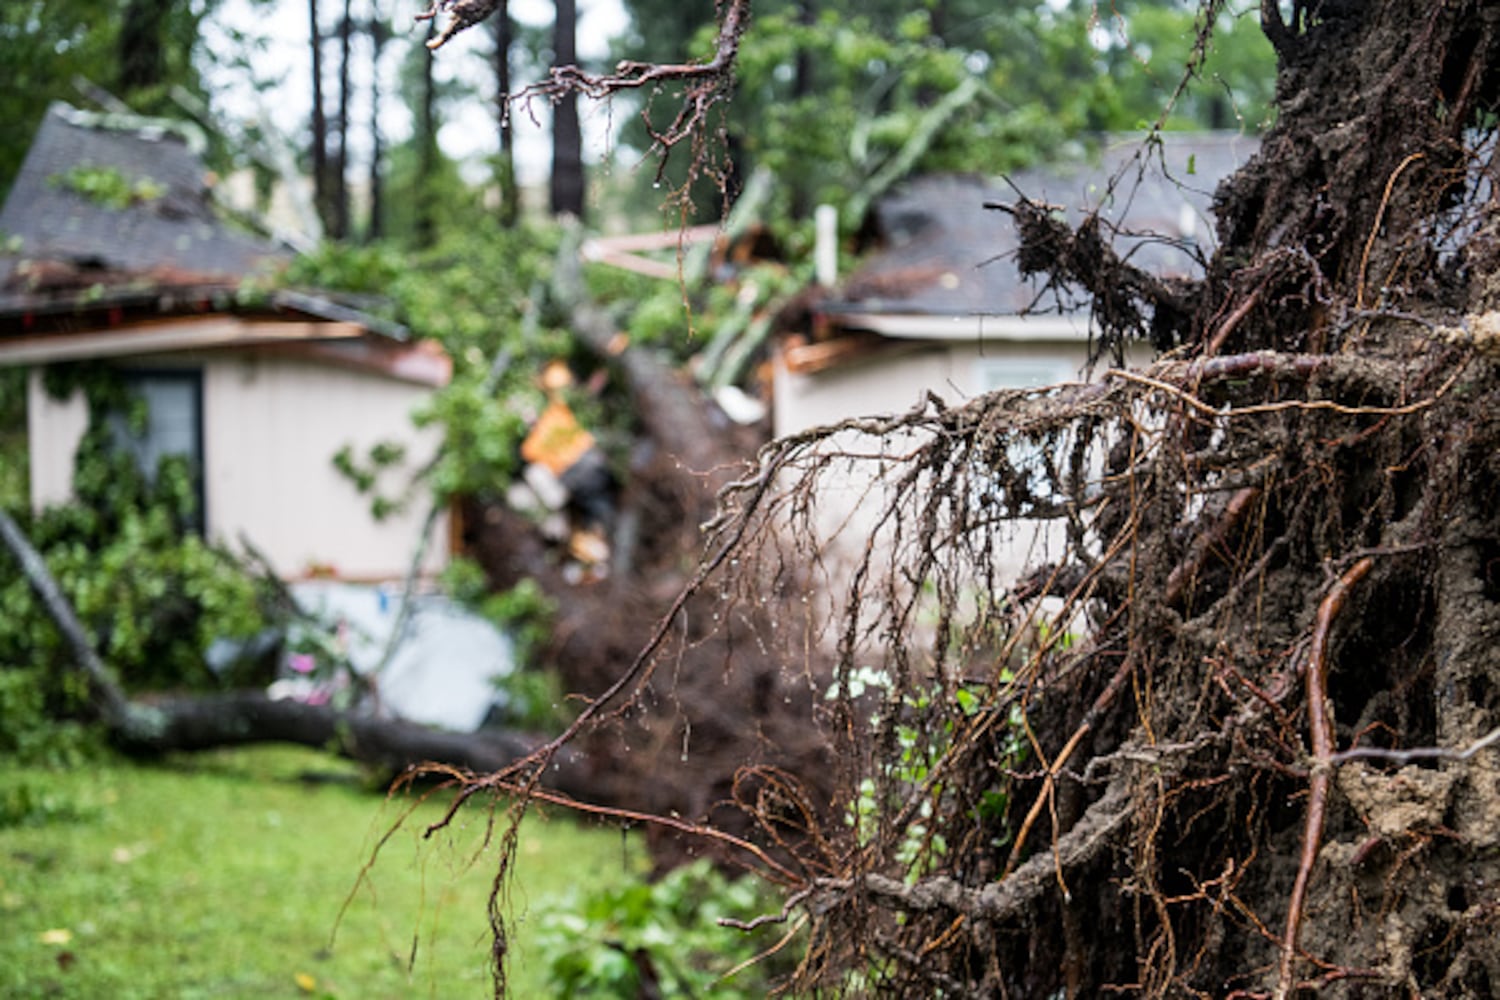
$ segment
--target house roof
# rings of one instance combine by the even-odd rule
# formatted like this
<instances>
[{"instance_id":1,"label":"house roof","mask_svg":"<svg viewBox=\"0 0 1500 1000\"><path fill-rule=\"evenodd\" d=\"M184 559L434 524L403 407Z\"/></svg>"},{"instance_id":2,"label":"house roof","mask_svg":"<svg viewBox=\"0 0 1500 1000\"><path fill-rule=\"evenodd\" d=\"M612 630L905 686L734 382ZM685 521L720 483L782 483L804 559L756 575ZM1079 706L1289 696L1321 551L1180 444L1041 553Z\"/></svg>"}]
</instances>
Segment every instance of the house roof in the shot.
<instances>
[{"instance_id":1,"label":"house roof","mask_svg":"<svg viewBox=\"0 0 1500 1000\"><path fill-rule=\"evenodd\" d=\"M434 345L409 343L406 329L325 294L286 289L243 293L242 282L291 259L290 249L230 227L215 213L199 136L192 127L161 120L84 113L55 102L49 110L0 215L0 367L106 357L124 357L217 349L276 351L437 386L448 382L451 363ZM91 179L101 188L90 194L79 190Z\"/></svg>"},{"instance_id":2,"label":"house roof","mask_svg":"<svg viewBox=\"0 0 1500 1000\"><path fill-rule=\"evenodd\" d=\"M172 271L184 276L240 279L267 265L290 259L290 250L253 235L230 229L214 212L206 168L201 159L201 139L191 127L160 120L90 114L55 101L49 109L0 214L0 229L6 252L0 256L0 287L15 293L24 285L24 268L41 261L106 273ZM116 185L114 201L102 192L91 195L81 192L89 172Z\"/></svg>"},{"instance_id":3,"label":"house roof","mask_svg":"<svg viewBox=\"0 0 1500 1000\"><path fill-rule=\"evenodd\" d=\"M1213 228L1210 208L1215 187L1256 151L1259 140L1236 133L1167 133L1158 150L1145 150L1139 138L1112 140L1098 157L1019 172L1006 181L963 174L916 177L876 204L873 222L885 245L815 309L837 325L904 338L965 339L976 336L1023 339L1074 339L1087 335L1087 314L1079 305L1042 298L1042 278L1023 279L1014 263L1019 240L1009 215L984 208L986 204L1014 204L1022 196L1057 207L1075 226L1093 207L1120 232L1113 245L1134 264L1164 277L1193 275L1199 270L1190 247L1211 251ZM1121 178L1111 191L1111 178Z\"/></svg>"}]
</instances>

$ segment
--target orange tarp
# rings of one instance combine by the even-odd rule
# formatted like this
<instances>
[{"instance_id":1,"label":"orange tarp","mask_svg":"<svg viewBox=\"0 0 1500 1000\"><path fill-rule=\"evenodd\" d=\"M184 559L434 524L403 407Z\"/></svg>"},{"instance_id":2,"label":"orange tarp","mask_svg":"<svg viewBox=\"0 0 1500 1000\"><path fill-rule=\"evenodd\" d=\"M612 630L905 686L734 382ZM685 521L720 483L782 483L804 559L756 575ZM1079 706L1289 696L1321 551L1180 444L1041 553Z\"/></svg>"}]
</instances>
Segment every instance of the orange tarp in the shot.
<instances>
[{"instance_id":1,"label":"orange tarp","mask_svg":"<svg viewBox=\"0 0 1500 1000\"><path fill-rule=\"evenodd\" d=\"M554 400L547 405L521 446L521 455L526 461L543 465L559 477L595 444L595 438L578 423L569 407L563 402Z\"/></svg>"}]
</instances>

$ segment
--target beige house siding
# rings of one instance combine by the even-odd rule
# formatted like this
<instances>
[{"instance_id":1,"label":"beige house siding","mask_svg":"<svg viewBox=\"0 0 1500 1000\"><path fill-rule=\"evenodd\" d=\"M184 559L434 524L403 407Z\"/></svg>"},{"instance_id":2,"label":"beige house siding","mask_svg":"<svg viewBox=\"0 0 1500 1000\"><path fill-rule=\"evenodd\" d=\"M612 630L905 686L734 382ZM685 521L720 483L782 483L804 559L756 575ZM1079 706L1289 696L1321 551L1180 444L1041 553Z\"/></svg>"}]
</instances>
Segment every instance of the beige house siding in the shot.
<instances>
[{"instance_id":1,"label":"beige house siding","mask_svg":"<svg viewBox=\"0 0 1500 1000\"><path fill-rule=\"evenodd\" d=\"M988 343L916 343L908 350L883 354L810 374L799 374L778 363L774 391L774 432L778 437L856 416L904 412L921 402L929 390L950 404L957 404L995 388L1039 385L1079 378L1088 358L1085 342L1035 343L992 342Z\"/></svg>"},{"instance_id":2,"label":"beige house siding","mask_svg":"<svg viewBox=\"0 0 1500 1000\"><path fill-rule=\"evenodd\" d=\"M347 444L361 457L378 441L400 441L406 448L405 462L381 476L381 486L388 492L400 489L435 451L441 434L435 429L417 431L409 420L412 410L432 392L428 387L292 359L247 356L217 360L206 366L204 376L204 450L208 467L204 493L211 534L230 542L243 530L267 556L279 574L295 578L328 567L345 579L390 579L403 574L416 546L425 508L424 492L409 507L378 522L370 515L370 501L331 465L333 455ZM424 568L436 572L446 561L446 520L441 517Z\"/></svg>"},{"instance_id":3,"label":"beige house siding","mask_svg":"<svg viewBox=\"0 0 1500 1000\"><path fill-rule=\"evenodd\" d=\"M33 509L40 511L46 507L67 502L71 498L74 461L78 445L87 427L88 416L86 403L80 392L65 400L54 400L44 388L42 370L34 367L29 373L27 410L30 490Z\"/></svg>"},{"instance_id":4,"label":"beige house siding","mask_svg":"<svg viewBox=\"0 0 1500 1000\"><path fill-rule=\"evenodd\" d=\"M432 392L431 388L382 376L289 358L239 353L133 360L132 364L156 368L191 367L202 370L202 435L206 529L211 538L235 549L244 535L268 558L278 575L290 579L329 571L350 580L396 579L404 574L414 553L426 509L425 490L405 509L377 522L370 513L370 500L331 465L334 453L347 444L362 458L377 441L398 441L406 447L405 461L381 475L382 493L395 496L438 447L439 432L413 428L410 412ZM61 402L47 399L34 372L31 382L32 499L37 508L66 500L71 494L72 458L87 421L80 397ZM447 561L446 515L439 518L422 569L438 572Z\"/></svg>"},{"instance_id":5,"label":"beige house siding","mask_svg":"<svg viewBox=\"0 0 1500 1000\"><path fill-rule=\"evenodd\" d=\"M1081 340L1050 342L912 342L910 348L881 353L809 374L792 373L783 362L776 365L774 393L774 431L781 437L848 418L905 412L920 403L930 391L952 406L996 388L1038 386L1079 379L1087 362L1087 344ZM829 465L820 486L816 532L828 544L823 553L826 565L849 567L861 553L889 496L872 462ZM1026 568L1060 556L1066 537L1061 525L1024 521L1014 524L1008 542L997 553L1000 577L1014 579ZM880 442L863 435L844 434L831 443L837 449L860 454L900 453L901 442Z\"/></svg>"}]
</instances>

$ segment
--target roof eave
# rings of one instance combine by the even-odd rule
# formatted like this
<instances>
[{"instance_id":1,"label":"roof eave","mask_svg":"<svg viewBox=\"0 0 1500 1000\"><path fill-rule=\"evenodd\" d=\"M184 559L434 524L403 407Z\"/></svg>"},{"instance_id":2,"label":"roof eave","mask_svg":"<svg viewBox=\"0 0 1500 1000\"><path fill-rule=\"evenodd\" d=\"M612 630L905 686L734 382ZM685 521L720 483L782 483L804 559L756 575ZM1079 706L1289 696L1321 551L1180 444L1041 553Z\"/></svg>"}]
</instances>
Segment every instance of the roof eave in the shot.
<instances>
[{"instance_id":1,"label":"roof eave","mask_svg":"<svg viewBox=\"0 0 1500 1000\"><path fill-rule=\"evenodd\" d=\"M847 329L870 331L893 339L972 342L979 341L1052 342L1085 343L1090 338L1090 322L1088 313L989 314L985 313L954 314L845 310L824 310L821 314L834 324Z\"/></svg>"},{"instance_id":2,"label":"roof eave","mask_svg":"<svg viewBox=\"0 0 1500 1000\"><path fill-rule=\"evenodd\" d=\"M201 316L173 316L124 326L75 332L15 336L0 339L0 367L6 367L169 353L216 348L305 341L320 341L357 338L366 332L358 324L321 321L288 321L256 319L220 313Z\"/></svg>"}]
</instances>

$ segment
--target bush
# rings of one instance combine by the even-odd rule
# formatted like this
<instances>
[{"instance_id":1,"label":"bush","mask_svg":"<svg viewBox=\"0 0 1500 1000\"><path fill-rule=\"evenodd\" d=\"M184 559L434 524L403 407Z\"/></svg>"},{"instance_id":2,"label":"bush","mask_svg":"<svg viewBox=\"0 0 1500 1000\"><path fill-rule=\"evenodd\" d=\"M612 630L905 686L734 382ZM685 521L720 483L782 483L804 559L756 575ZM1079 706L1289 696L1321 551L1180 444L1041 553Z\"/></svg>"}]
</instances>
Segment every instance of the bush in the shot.
<instances>
[{"instance_id":1,"label":"bush","mask_svg":"<svg viewBox=\"0 0 1500 1000\"><path fill-rule=\"evenodd\" d=\"M98 729L70 721L54 722L53 715L62 713L49 706L49 687L56 689L68 707L82 701L83 693L74 675L67 675L72 683L50 684L40 668L0 667L0 756L12 769L0 774L0 829L78 819L85 815L72 794L58 790L45 772L19 772L20 768L50 768L72 766L102 754L102 736Z\"/></svg>"},{"instance_id":2,"label":"bush","mask_svg":"<svg viewBox=\"0 0 1500 1000\"><path fill-rule=\"evenodd\" d=\"M746 921L778 906L749 876L732 881L702 859L674 870L654 884L635 884L586 892L582 890L539 913L538 952L549 957L545 977L553 995L664 996L668 997L761 998L771 993L776 975L791 971L777 963L774 955L753 961L774 947L786 931L777 924L747 932L719 925L721 917Z\"/></svg>"},{"instance_id":3,"label":"bush","mask_svg":"<svg viewBox=\"0 0 1500 1000\"><path fill-rule=\"evenodd\" d=\"M78 448L74 476L75 502L19 519L101 654L127 688L208 688L270 679L231 670L218 677L207 668L204 654L215 639L243 640L262 632L274 622L274 595L229 553L206 542L198 533L197 492L192 471L183 457L165 457L149 478L117 441L117 424L137 425L144 420L144 406L111 370L88 366L59 366L48 370L48 390L62 394L81 387L90 405L90 424ZM71 657L49 616L7 554L0 559L0 662L38 667L47 714L77 710L83 699L65 691Z\"/></svg>"},{"instance_id":4,"label":"bush","mask_svg":"<svg viewBox=\"0 0 1500 1000\"><path fill-rule=\"evenodd\" d=\"M75 722L54 722L54 716L76 710L86 697L81 681L70 673L64 682L50 681L42 669L0 666L0 756L16 766L71 766L96 755L101 745L99 731Z\"/></svg>"}]
</instances>

